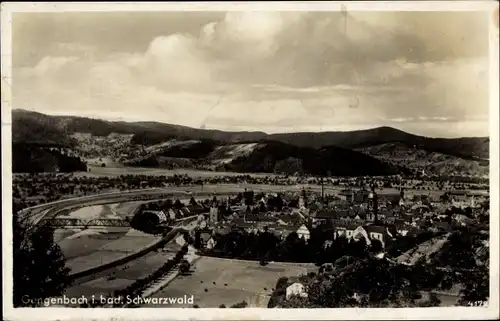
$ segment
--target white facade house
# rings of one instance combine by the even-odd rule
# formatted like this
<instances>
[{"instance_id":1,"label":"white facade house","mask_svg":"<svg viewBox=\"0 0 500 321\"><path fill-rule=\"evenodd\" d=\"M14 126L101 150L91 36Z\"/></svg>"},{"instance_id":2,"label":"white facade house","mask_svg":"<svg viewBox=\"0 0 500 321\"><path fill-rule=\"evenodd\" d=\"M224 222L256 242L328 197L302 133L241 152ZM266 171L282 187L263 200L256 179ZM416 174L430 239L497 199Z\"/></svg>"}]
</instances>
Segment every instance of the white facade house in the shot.
<instances>
[{"instance_id":1,"label":"white facade house","mask_svg":"<svg viewBox=\"0 0 500 321\"><path fill-rule=\"evenodd\" d=\"M174 210L173 209L169 209L168 214L169 214L169 218L172 220L175 220L176 218L176 214Z\"/></svg>"},{"instance_id":2,"label":"white facade house","mask_svg":"<svg viewBox=\"0 0 500 321\"><path fill-rule=\"evenodd\" d=\"M213 249L215 247L216 243L214 239L213 238L212 236L207 242L206 247L208 249Z\"/></svg>"},{"instance_id":3,"label":"white facade house","mask_svg":"<svg viewBox=\"0 0 500 321\"><path fill-rule=\"evenodd\" d=\"M296 296L297 295L303 297L307 297L308 295L306 291L306 287L303 284L296 282L286 288L286 298L287 300L291 298L292 296Z\"/></svg>"},{"instance_id":4,"label":"white facade house","mask_svg":"<svg viewBox=\"0 0 500 321\"><path fill-rule=\"evenodd\" d=\"M304 225L301 225L297 231L296 232L299 237L299 238L303 238L306 241L308 241L310 237L310 232L308 228Z\"/></svg>"}]
</instances>

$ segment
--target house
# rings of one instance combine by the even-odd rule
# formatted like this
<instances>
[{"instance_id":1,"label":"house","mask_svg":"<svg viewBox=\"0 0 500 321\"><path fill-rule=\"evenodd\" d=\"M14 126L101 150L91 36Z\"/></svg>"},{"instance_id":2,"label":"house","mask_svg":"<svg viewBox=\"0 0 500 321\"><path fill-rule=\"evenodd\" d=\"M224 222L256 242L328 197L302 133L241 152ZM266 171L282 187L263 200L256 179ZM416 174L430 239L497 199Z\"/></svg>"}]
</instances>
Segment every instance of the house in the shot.
<instances>
[{"instance_id":1,"label":"house","mask_svg":"<svg viewBox=\"0 0 500 321\"><path fill-rule=\"evenodd\" d=\"M182 207L180 210L182 217L187 217L192 215L187 207Z\"/></svg>"},{"instance_id":2,"label":"house","mask_svg":"<svg viewBox=\"0 0 500 321\"><path fill-rule=\"evenodd\" d=\"M293 296L307 297L306 287L301 283L297 282L295 282L286 288L286 298L287 300L291 298Z\"/></svg>"},{"instance_id":3,"label":"house","mask_svg":"<svg viewBox=\"0 0 500 321\"><path fill-rule=\"evenodd\" d=\"M310 232L308 228L303 224L296 230L297 235L298 233L299 238L303 238L306 241L308 241L310 237Z\"/></svg>"},{"instance_id":4,"label":"house","mask_svg":"<svg viewBox=\"0 0 500 321\"><path fill-rule=\"evenodd\" d=\"M347 190L342 190L338 195L339 198L344 201L352 202L354 199L355 194L353 190L345 189Z\"/></svg>"},{"instance_id":5,"label":"house","mask_svg":"<svg viewBox=\"0 0 500 321\"><path fill-rule=\"evenodd\" d=\"M311 214L312 222L314 225L318 225L324 223L328 222L326 221L331 221L337 217L337 213L335 211L329 210L319 210Z\"/></svg>"},{"instance_id":6,"label":"house","mask_svg":"<svg viewBox=\"0 0 500 321\"><path fill-rule=\"evenodd\" d=\"M171 220L175 220L177 216L176 213L176 211L175 210L171 208L171 209L168 210L168 215Z\"/></svg>"},{"instance_id":7,"label":"house","mask_svg":"<svg viewBox=\"0 0 500 321\"><path fill-rule=\"evenodd\" d=\"M364 238L367 244L370 245L372 240L379 240L384 248L392 238L396 236L396 230L395 228L390 232L387 227L383 226L371 225L366 226L356 225L350 225L346 227L335 227L336 232L334 237L344 236L348 239L357 240L361 238Z\"/></svg>"},{"instance_id":8,"label":"house","mask_svg":"<svg viewBox=\"0 0 500 321\"><path fill-rule=\"evenodd\" d=\"M207 246L208 242L212 237L212 231L208 229L202 229L204 230L200 230L200 238L202 246Z\"/></svg>"},{"instance_id":9,"label":"house","mask_svg":"<svg viewBox=\"0 0 500 321\"><path fill-rule=\"evenodd\" d=\"M145 213L156 215L158 218L160 223L167 221L167 217L163 211L159 211L147 210L142 212L144 213L142 214L147 214Z\"/></svg>"},{"instance_id":10,"label":"house","mask_svg":"<svg viewBox=\"0 0 500 321\"><path fill-rule=\"evenodd\" d=\"M371 241L372 240L379 240L381 243L384 248L391 238L391 233L388 232L388 228L384 226L370 225L365 227L365 231L366 231Z\"/></svg>"},{"instance_id":11,"label":"house","mask_svg":"<svg viewBox=\"0 0 500 321\"><path fill-rule=\"evenodd\" d=\"M333 245L333 241L331 240L326 240L323 245L323 248L326 249L332 246Z\"/></svg>"},{"instance_id":12,"label":"house","mask_svg":"<svg viewBox=\"0 0 500 321\"><path fill-rule=\"evenodd\" d=\"M370 193L368 190L364 189L357 191L354 196L354 202L359 204L360 203L365 203L368 201L368 197Z\"/></svg>"},{"instance_id":13,"label":"house","mask_svg":"<svg viewBox=\"0 0 500 321\"><path fill-rule=\"evenodd\" d=\"M465 226L470 223L471 220L465 215L461 214L454 214L453 216L452 214L452 219L458 223L459 224L463 226Z\"/></svg>"},{"instance_id":14,"label":"house","mask_svg":"<svg viewBox=\"0 0 500 321\"><path fill-rule=\"evenodd\" d=\"M213 249L215 247L216 243L216 242L213 237L210 237L208 241L206 243L206 248L209 249Z\"/></svg>"},{"instance_id":15,"label":"house","mask_svg":"<svg viewBox=\"0 0 500 321\"><path fill-rule=\"evenodd\" d=\"M359 225L348 224L344 224L344 226L337 226L334 228L335 232L334 233L334 237L335 239L342 236L346 237L347 239L351 239L354 234L354 232L358 226Z\"/></svg>"}]
</instances>

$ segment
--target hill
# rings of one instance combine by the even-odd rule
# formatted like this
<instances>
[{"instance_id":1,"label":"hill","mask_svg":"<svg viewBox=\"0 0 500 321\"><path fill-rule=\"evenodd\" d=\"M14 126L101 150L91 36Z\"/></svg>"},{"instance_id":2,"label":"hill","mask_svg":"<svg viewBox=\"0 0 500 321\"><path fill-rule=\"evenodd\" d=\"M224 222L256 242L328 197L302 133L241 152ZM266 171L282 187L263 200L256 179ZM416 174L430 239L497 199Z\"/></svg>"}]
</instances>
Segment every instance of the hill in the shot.
<instances>
[{"instance_id":1,"label":"hill","mask_svg":"<svg viewBox=\"0 0 500 321\"><path fill-rule=\"evenodd\" d=\"M485 175L489 174L489 165L487 161L471 160L458 157L437 152L433 152L411 146L401 143L387 143L377 145L355 149L355 150L371 156L380 160L400 167L405 167L420 172L423 170L428 174L442 175L447 174Z\"/></svg>"},{"instance_id":2,"label":"hill","mask_svg":"<svg viewBox=\"0 0 500 321\"><path fill-rule=\"evenodd\" d=\"M251 147L252 150L243 155L236 158L224 165L224 169L240 172L272 172L280 174L287 174L302 173L318 175L343 176L384 175L392 175L398 172L395 166L391 166L369 156L353 151L333 146L317 149L305 147L300 147L279 142L271 141L263 141L258 144Z\"/></svg>"},{"instance_id":3,"label":"hill","mask_svg":"<svg viewBox=\"0 0 500 321\"><path fill-rule=\"evenodd\" d=\"M63 146L71 148L81 156L88 159L108 157L130 166L151 166L213 168L235 171L277 171L281 167L288 166L307 173L320 172L358 173L357 167L374 167L376 172L391 172L396 168L425 169L430 173L441 173L449 171L480 173L486 169L489 156L489 138L459 138L453 139L431 138L410 134L397 129L386 127L346 132L267 134L260 132L229 132L193 128L155 122L115 122L72 116L51 116L23 110L13 110L13 142L42 146ZM332 163L325 167L324 163ZM361 172L371 171L366 169Z\"/></svg>"},{"instance_id":4,"label":"hill","mask_svg":"<svg viewBox=\"0 0 500 321\"><path fill-rule=\"evenodd\" d=\"M89 118L72 116L52 116L30 111L16 109L12 111L13 131L18 132L19 140L31 137L30 128L24 124L34 125L44 129L49 132L53 133L50 139L64 139L65 134L72 133L88 133L94 136L107 136L113 133L124 134L135 134L131 142L136 144L151 145L160 143L171 138L198 139L209 139L217 141L225 141L236 142L244 140L257 140L266 137L266 134L262 132L228 132L217 130L198 129L184 126L153 122L129 122L117 121L115 122Z\"/></svg>"},{"instance_id":5,"label":"hill","mask_svg":"<svg viewBox=\"0 0 500 321\"><path fill-rule=\"evenodd\" d=\"M268 139L275 140L300 146L305 146L318 148L324 146L333 145L350 149L359 148L389 143L400 143L429 151L470 159L489 159L489 138L485 137L477 138L454 138L450 139L440 138L431 138L415 135L396 129L389 127L379 127L371 129L343 132L300 133L295 133L277 134L269 135Z\"/></svg>"},{"instance_id":6,"label":"hill","mask_svg":"<svg viewBox=\"0 0 500 321\"><path fill-rule=\"evenodd\" d=\"M171 168L177 165L183 167L188 166L211 170L255 173L300 174L343 176L386 175L392 175L398 172L397 167L389 165L367 155L354 151L332 146L326 148L318 149L299 147L279 142L262 140L257 142L223 145L219 146L198 141L178 142L163 145L160 151L150 153L144 156L125 163L130 166L158 167L158 166Z\"/></svg>"},{"instance_id":7,"label":"hill","mask_svg":"<svg viewBox=\"0 0 500 321\"><path fill-rule=\"evenodd\" d=\"M133 134L131 144L154 145L173 138L200 140L205 139L228 143L261 140L263 139L282 142L288 144L303 147L319 148L331 145L351 149L360 148L388 143L402 143L432 152L437 152L448 155L471 159L489 159L489 137L440 138L431 138L415 135L389 127L380 127L371 129L342 132L310 132L275 134L268 134L256 131L228 132L217 130L198 129L189 127L155 122L113 122L89 118L69 116L51 116L29 111L19 110L13 110L13 130L17 141L38 140L58 141L58 137L63 139L64 133L89 133L95 136L106 136L112 133L127 134ZM48 134L42 136L33 134L33 132Z\"/></svg>"},{"instance_id":8,"label":"hill","mask_svg":"<svg viewBox=\"0 0 500 321\"><path fill-rule=\"evenodd\" d=\"M60 149L56 148L38 145L14 143L12 147L12 169L13 173L28 173L51 172L64 172L87 171L87 166L78 156L72 156Z\"/></svg>"}]
</instances>

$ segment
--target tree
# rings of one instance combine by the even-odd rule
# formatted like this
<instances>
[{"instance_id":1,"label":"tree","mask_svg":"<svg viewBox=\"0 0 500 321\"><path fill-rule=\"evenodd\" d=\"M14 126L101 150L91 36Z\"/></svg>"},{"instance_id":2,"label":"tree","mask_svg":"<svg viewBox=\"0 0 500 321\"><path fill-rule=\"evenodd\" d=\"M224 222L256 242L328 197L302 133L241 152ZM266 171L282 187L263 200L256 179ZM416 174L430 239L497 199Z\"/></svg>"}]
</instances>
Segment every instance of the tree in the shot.
<instances>
[{"instance_id":1,"label":"tree","mask_svg":"<svg viewBox=\"0 0 500 321\"><path fill-rule=\"evenodd\" d=\"M248 306L248 303L246 301L242 301L242 302L237 303L231 306L231 308L244 308Z\"/></svg>"},{"instance_id":2,"label":"tree","mask_svg":"<svg viewBox=\"0 0 500 321\"><path fill-rule=\"evenodd\" d=\"M287 174L290 174L301 173L303 168L302 160L297 158L289 157L289 158L282 160L278 161L275 165L274 170L275 173Z\"/></svg>"},{"instance_id":3,"label":"tree","mask_svg":"<svg viewBox=\"0 0 500 321\"><path fill-rule=\"evenodd\" d=\"M311 307L309 302L307 298L296 295L294 295L288 299L283 302L282 307L283 308L307 308Z\"/></svg>"},{"instance_id":4,"label":"tree","mask_svg":"<svg viewBox=\"0 0 500 321\"><path fill-rule=\"evenodd\" d=\"M195 232L194 245L193 245L196 249L200 249L201 247L201 233L199 229L198 228Z\"/></svg>"},{"instance_id":5,"label":"tree","mask_svg":"<svg viewBox=\"0 0 500 321\"><path fill-rule=\"evenodd\" d=\"M179 270L182 275L189 273L191 267L190 263L186 260L184 260L180 263L179 268Z\"/></svg>"},{"instance_id":6,"label":"tree","mask_svg":"<svg viewBox=\"0 0 500 321\"><path fill-rule=\"evenodd\" d=\"M375 240L371 240L370 251L373 253L379 253L383 250L383 246L380 240L374 239Z\"/></svg>"},{"instance_id":7,"label":"tree","mask_svg":"<svg viewBox=\"0 0 500 321\"><path fill-rule=\"evenodd\" d=\"M17 213L13 218L13 301L14 307L35 306L35 303L28 304L24 302L28 298L40 300L51 297L59 296L63 294L64 290L70 283L68 277L70 269L65 266L66 262L63 254L60 248L54 241L53 235L54 229L45 227L31 227L28 232L28 228L18 221Z\"/></svg>"}]
</instances>

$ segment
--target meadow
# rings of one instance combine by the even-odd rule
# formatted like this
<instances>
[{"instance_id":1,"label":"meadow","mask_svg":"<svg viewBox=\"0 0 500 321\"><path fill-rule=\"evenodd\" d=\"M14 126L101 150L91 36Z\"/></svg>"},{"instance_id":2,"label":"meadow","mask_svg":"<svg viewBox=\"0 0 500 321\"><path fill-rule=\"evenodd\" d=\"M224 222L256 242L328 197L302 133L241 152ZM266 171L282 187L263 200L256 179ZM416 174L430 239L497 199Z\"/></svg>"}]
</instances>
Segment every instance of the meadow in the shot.
<instances>
[{"instance_id":1,"label":"meadow","mask_svg":"<svg viewBox=\"0 0 500 321\"><path fill-rule=\"evenodd\" d=\"M194 304L202 308L216 308L223 304L228 307L246 300L250 307L266 307L273 289L278 279L283 276L294 277L310 272L317 272L318 268L312 264L276 263L272 262L265 266L261 266L258 262L250 261L225 259L209 257L202 257L195 263L192 274L178 277L171 282L163 289L152 296L160 298L173 297L194 296ZM169 307L192 307L191 305L181 306L173 305ZM160 307L151 305L145 305L145 307Z\"/></svg>"}]
</instances>

